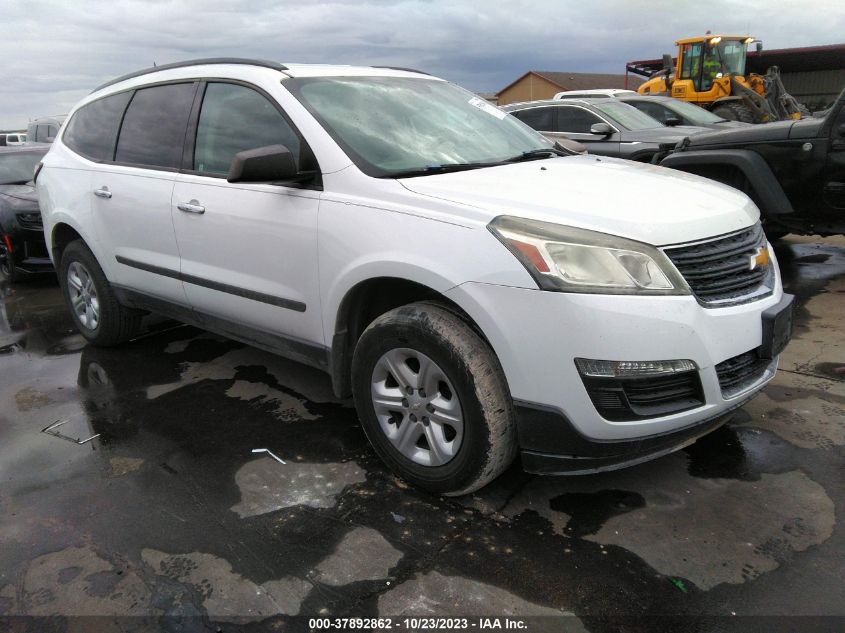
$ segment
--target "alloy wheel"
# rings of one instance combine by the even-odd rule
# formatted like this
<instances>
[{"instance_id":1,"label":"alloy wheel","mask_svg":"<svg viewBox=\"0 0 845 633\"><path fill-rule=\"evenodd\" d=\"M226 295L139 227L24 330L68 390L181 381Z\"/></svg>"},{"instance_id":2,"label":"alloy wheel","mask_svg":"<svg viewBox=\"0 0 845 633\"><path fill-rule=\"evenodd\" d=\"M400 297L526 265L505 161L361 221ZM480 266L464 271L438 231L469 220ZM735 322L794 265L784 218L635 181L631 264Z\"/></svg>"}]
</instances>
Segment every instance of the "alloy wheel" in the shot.
<instances>
[{"instance_id":1,"label":"alloy wheel","mask_svg":"<svg viewBox=\"0 0 845 633\"><path fill-rule=\"evenodd\" d=\"M444 370L427 356L415 350L406 348L395 348L383 354L374 367L371 383L371 394L373 406L381 429L392 444L403 456L420 465L433 467L442 466L454 458L461 446L464 435L463 411L457 394Z\"/></svg>"},{"instance_id":2,"label":"alloy wheel","mask_svg":"<svg viewBox=\"0 0 845 633\"><path fill-rule=\"evenodd\" d=\"M88 330L95 330L99 324L100 318L100 307L98 295L92 278L86 267L78 261L74 261L69 265L67 273L67 290L71 305L79 323Z\"/></svg>"}]
</instances>

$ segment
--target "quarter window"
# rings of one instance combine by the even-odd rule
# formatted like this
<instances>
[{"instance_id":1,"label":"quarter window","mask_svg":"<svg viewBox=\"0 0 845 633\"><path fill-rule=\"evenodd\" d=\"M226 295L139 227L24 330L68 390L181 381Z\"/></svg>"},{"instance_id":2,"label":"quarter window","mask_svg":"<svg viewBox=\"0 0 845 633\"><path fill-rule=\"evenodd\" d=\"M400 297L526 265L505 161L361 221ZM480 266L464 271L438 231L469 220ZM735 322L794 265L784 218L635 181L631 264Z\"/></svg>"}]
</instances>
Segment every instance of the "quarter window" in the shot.
<instances>
[{"instance_id":1,"label":"quarter window","mask_svg":"<svg viewBox=\"0 0 845 633\"><path fill-rule=\"evenodd\" d=\"M198 123L194 159L194 169L198 172L223 175L227 174L235 154L242 151L272 145L285 145L291 152L299 166L300 141L295 131L275 106L265 97L253 89L240 85L224 83L209 83L206 90Z\"/></svg>"},{"instance_id":2,"label":"quarter window","mask_svg":"<svg viewBox=\"0 0 845 633\"><path fill-rule=\"evenodd\" d=\"M69 123L63 137L64 143L73 150L95 161L111 161L113 158L120 120L132 93L128 91L100 99L84 106L77 111Z\"/></svg>"},{"instance_id":3,"label":"quarter window","mask_svg":"<svg viewBox=\"0 0 845 633\"><path fill-rule=\"evenodd\" d=\"M125 114L118 141L115 156L117 162L165 168L180 168L187 124L196 86L192 83L162 85L137 90L134 95Z\"/></svg>"},{"instance_id":4,"label":"quarter window","mask_svg":"<svg viewBox=\"0 0 845 633\"><path fill-rule=\"evenodd\" d=\"M558 123L560 132L579 133L589 134L591 126L596 123L602 122L601 118L584 109L576 107L560 107L558 114Z\"/></svg>"}]
</instances>

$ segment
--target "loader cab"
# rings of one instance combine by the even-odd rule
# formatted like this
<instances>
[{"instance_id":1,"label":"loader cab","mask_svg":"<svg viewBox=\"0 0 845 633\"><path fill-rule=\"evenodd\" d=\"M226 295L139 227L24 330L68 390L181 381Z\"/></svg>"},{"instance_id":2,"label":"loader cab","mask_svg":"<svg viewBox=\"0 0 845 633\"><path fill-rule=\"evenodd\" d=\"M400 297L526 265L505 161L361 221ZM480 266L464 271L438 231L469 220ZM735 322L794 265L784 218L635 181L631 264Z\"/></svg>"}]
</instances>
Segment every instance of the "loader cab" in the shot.
<instances>
[{"instance_id":1,"label":"loader cab","mask_svg":"<svg viewBox=\"0 0 845 633\"><path fill-rule=\"evenodd\" d=\"M744 83L747 47L755 39L750 37L707 36L678 41L678 59L675 80L670 88L673 97L700 103L710 103L717 99L731 94L730 79L732 75L739 78Z\"/></svg>"}]
</instances>

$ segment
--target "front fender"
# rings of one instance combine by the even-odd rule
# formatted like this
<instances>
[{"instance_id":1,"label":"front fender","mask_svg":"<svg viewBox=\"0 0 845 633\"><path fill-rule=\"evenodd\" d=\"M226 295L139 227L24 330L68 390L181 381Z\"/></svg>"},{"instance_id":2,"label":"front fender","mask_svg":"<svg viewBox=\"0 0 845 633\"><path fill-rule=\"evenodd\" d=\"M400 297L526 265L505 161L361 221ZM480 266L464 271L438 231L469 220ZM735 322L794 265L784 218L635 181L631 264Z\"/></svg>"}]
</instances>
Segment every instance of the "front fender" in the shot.
<instances>
[{"instance_id":1,"label":"front fender","mask_svg":"<svg viewBox=\"0 0 845 633\"><path fill-rule=\"evenodd\" d=\"M728 166L739 170L747 179L754 194L754 198L764 216L793 214L794 210L779 182L763 158L755 152L748 150L714 149L715 150L677 151L668 155L659 162L661 166L701 175L702 168Z\"/></svg>"}]
</instances>

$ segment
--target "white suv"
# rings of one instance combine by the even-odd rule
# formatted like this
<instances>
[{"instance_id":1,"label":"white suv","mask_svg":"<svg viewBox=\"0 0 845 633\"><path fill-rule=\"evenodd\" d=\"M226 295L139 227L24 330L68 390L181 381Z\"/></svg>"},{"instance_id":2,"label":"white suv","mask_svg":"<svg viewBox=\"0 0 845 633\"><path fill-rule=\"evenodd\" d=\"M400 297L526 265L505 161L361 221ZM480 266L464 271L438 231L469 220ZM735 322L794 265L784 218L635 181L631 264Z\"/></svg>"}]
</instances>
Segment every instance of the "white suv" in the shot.
<instances>
[{"instance_id":1,"label":"white suv","mask_svg":"<svg viewBox=\"0 0 845 633\"><path fill-rule=\"evenodd\" d=\"M70 308L80 332L94 345L114 345L135 335L143 311L155 311L328 371L338 396L352 394L364 428L376 452L402 477L431 491L457 495L478 489L501 473L520 451L523 468L537 473L582 473L614 468L676 450L714 428L772 377L790 332L791 308L753 202L734 189L676 171L601 157L569 155L516 119L451 83L418 72L387 68L291 65L245 60L202 60L145 70L103 85L77 105L36 175L45 233Z\"/></svg>"}]
</instances>

